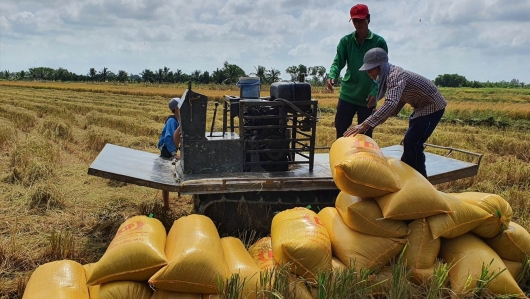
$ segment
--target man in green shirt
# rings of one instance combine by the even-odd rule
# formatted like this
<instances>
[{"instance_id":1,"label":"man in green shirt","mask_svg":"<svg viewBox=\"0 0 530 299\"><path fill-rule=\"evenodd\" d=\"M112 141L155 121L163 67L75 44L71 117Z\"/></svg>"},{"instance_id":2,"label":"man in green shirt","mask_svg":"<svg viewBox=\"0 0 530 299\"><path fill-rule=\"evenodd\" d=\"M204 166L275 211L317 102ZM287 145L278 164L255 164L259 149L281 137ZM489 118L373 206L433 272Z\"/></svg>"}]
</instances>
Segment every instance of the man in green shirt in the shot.
<instances>
[{"instance_id":1,"label":"man in green shirt","mask_svg":"<svg viewBox=\"0 0 530 299\"><path fill-rule=\"evenodd\" d=\"M358 70L363 64L363 59L366 52L373 48L382 48L388 53L386 41L380 36L371 32L368 28L370 21L370 14L367 6L363 4L357 4L350 9L350 18L356 30L352 33L345 36L341 39L337 47L337 52L329 73L329 77L327 81L327 86L332 92L335 79L339 77L341 71L347 64L347 69L344 77L342 81L335 119L335 125L337 138L342 137L346 130L352 125L353 118L357 113L358 125L367 119L372 113L375 107L376 102L375 98L378 90L377 83L364 73ZM372 128L363 134L372 137Z\"/></svg>"}]
</instances>

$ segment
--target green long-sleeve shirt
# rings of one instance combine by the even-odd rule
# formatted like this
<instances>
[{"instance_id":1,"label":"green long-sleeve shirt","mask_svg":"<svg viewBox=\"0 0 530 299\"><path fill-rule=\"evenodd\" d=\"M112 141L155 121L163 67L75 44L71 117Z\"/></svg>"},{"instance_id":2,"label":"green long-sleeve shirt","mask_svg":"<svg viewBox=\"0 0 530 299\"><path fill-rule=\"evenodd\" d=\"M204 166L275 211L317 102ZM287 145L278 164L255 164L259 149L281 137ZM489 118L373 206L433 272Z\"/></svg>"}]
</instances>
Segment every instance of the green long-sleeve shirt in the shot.
<instances>
[{"instance_id":1,"label":"green long-sleeve shirt","mask_svg":"<svg viewBox=\"0 0 530 299\"><path fill-rule=\"evenodd\" d=\"M382 48L388 53L386 41L380 36L370 31L368 35L361 45L357 42L356 31L343 37L340 41L337 47L337 52L329 73L329 77L333 79L338 78L342 69L347 65L347 69L341 85L340 94L340 99L357 105L366 107L367 103L366 100L369 95L377 96L377 84L369 77L365 71L358 71L363 64L363 59L366 52L371 49L378 47Z\"/></svg>"}]
</instances>

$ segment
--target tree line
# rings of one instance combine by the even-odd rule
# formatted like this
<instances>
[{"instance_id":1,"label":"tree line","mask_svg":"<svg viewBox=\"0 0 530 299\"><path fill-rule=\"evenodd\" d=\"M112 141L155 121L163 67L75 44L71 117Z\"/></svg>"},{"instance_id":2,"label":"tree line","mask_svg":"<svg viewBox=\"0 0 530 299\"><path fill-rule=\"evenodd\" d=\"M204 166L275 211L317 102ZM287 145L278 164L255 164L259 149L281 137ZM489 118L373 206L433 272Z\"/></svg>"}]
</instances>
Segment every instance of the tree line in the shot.
<instances>
[{"instance_id":1,"label":"tree line","mask_svg":"<svg viewBox=\"0 0 530 299\"><path fill-rule=\"evenodd\" d=\"M225 61L222 67L211 72L196 70L188 74L179 69L174 71L165 66L154 71L146 68L138 74L132 74L120 69L116 74L105 67L98 71L94 68L90 68L87 74L79 75L64 68L35 67L17 72L6 70L0 72L0 79L9 80L32 81L91 82L107 82L160 84L193 82L207 84L236 84L240 77L251 76L259 77L262 84L270 84L274 82L282 81L281 73L278 69L272 68L268 69L259 65L255 67L255 71L248 74L240 67ZM462 87L481 88L490 87L513 88L530 88L530 84L526 84L514 78L510 81L490 82L469 81L463 76L456 74L445 74L437 76L433 82L440 87ZM297 81L302 77L314 86L323 86L328 77L325 66L307 66L300 64L287 67L285 73L289 76L288 80ZM342 78L338 78L335 84L340 85Z\"/></svg>"},{"instance_id":2,"label":"tree line","mask_svg":"<svg viewBox=\"0 0 530 299\"><path fill-rule=\"evenodd\" d=\"M505 81L495 82L486 81L488 82L470 81L463 76L456 74L445 74L443 75L438 75L434 81L435 85L442 87L460 87L483 88L491 87L510 88L530 88L530 84L526 84L523 82L521 82L517 79L513 79L509 82Z\"/></svg>"},{"instance_id":3,"label":"tree line","mask_svg":"<svg viewBox=\"0 0 530 299\"><path fill-rule=\"evenodd\" d=\"M225 61L222 67L211 72L196 70L188 74L179 69L173 71L168 67L165 66L154 71L149 69L145 69L138 74L131 74L123 70L119 70L116 74L105 67L99 71L94 68L90 68L87 74L77 74L61 67L57 69L46 67L41 67L29 68L27 71L13 72L6 70L0 72L0 79L9 80L32 81L51 81L74 82L118 82L122 83L129 82L158 84L169 83L182 83L191 81L206 84L233 84L237 83L240 77L253 76L259 77L262 84L270 84L274 82L282 81L281 73L278 69L272 68L268 69L259 65L255 67L255 71L248 74L239 66ZM326 69L322 66L307 67L301 64L300 65L287 67L286 72L292 81L298 80L302 74L314 85L323 85L327 77Z\"/></svg>"}]
</instances>

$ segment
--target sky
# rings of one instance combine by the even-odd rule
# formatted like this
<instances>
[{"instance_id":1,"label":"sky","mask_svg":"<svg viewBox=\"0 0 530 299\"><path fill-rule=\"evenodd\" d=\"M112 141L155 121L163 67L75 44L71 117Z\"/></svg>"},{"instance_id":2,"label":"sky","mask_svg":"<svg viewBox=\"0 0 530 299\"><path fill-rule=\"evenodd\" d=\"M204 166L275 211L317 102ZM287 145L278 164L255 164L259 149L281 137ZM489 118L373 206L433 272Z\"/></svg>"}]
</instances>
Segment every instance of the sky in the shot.
<instances>
[{"instance_id":1,"label":"sky","mask_svg":"<svg viewBox=\"0 0 530 299\"><path fill-rule=\"evenodd\" d=\"M322 66L329 70L335 56L337 44L342 37L355 31L349 16L349 9L359 2L318 0L83 0L0 0L0 71L7 70L15 72L35 67L65 68L77 74L87 74L92 67L99 71L106 67L114 73L123 70L131 74L138 74L147 68L154 71L164 67L190 74L196 70L211 72L222 67L225 61L240 66L247 74L255 72L258 65L279 70L283 79L288 79L286 68L293 65ZM375 0L362 2L369 6L371 17L369 28L387 40L390 62L433 80L440 74L460 74L470 80L499 82L515 79L530 84L530 0Z\"/></svg>"}]
</instances>

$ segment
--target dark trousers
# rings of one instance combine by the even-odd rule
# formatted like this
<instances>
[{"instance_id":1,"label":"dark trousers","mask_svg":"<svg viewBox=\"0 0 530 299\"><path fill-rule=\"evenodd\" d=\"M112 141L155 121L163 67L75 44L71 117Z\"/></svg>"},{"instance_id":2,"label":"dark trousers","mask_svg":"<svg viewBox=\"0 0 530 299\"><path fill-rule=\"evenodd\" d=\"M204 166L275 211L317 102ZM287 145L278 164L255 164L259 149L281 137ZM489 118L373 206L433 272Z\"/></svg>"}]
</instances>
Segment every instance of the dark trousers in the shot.
<instances>
[{"instance_id":1,"label":"dark trousers","mask_svg":"<svg viewBox=\"0 0 530 299\"><path fill-rule=\"evenodd\" d=\"M420 173L425 177L427 177L425 162L424 145L423 145L431 135L439 122L444 113L445 109L443 109L428 115L419 117L412 119L413 113L409 120L409 127L405 135L403 142L404 150L401 159L404 162L409 165Z\"/></svg>"},{"instance_id":2,"label":"dark trousers","mask_svg":"<svg viewBox=\"0 0 530 299\"><path fill-rule=\"evenodd\" d=\"M344 136L343 135L345 132L352 124L355 114L357 114L358 124L360 124L366 120L372 113L375 107L371 107L369 108L349 103L340 99L339 100L337 106L337 111L335 117L335 126L337 135L337 139ZM372 137L373 129L370 129L362 134Z\"/></svg>"},{"instance_id":3,"label":"dark trousers","mask_svg":"<svg viewBox=\"0 0 530 299\"><path fill-rule=\"evenodd\" d=\"M161 154L160 157L167 158L172 158L172 155L171 154L167 149L165 145L163 145L161 150Z\"/></svg>"}]
</instances>

